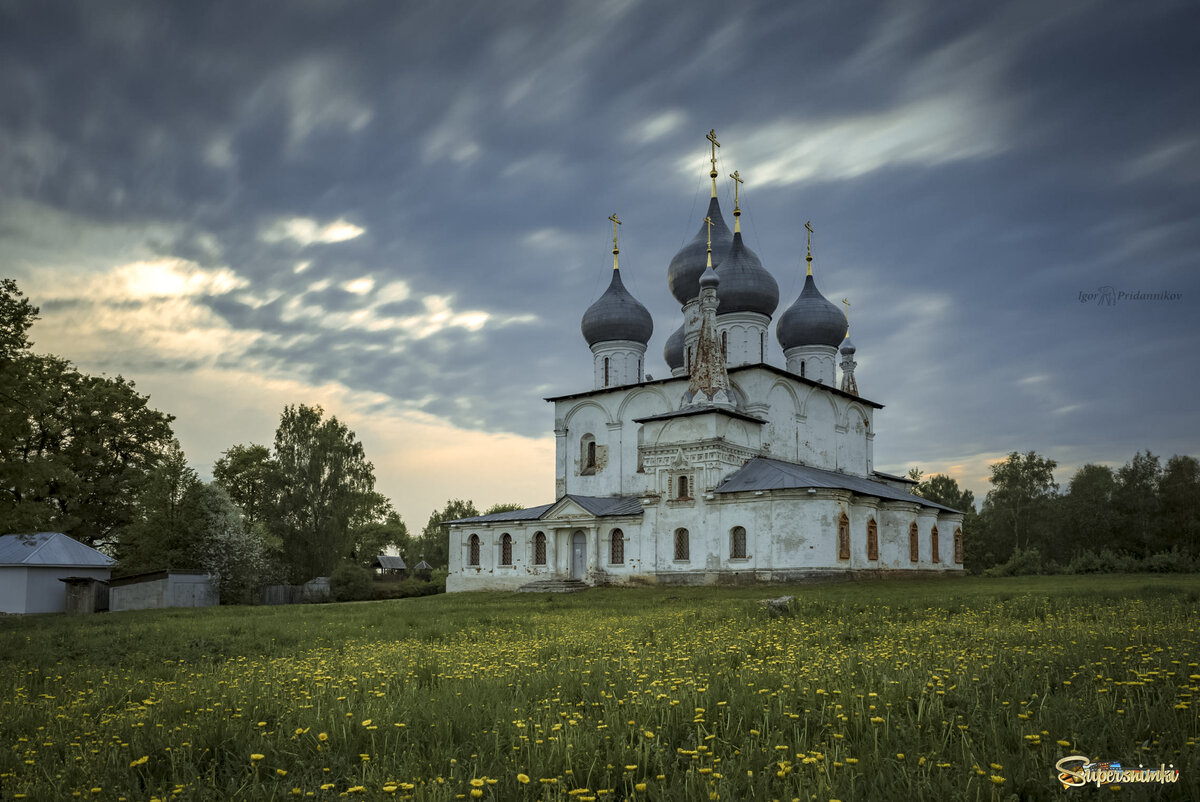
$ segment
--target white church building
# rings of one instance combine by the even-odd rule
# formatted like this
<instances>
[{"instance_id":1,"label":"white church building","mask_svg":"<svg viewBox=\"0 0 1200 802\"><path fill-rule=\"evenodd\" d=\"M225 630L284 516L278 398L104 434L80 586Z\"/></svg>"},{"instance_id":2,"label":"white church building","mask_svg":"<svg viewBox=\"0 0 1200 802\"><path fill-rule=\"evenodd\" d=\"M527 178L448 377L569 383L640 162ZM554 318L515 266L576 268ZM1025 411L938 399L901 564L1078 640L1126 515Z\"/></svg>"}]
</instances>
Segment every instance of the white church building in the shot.
<instances>
[{"instance_id":1,"label":"white church building","mask_svg":"<svg viewBox=\"0 0 1200 802\"><path fill-rule=\"evenodd\" d=\"M615 214L612 279L605 293L584 312L581 328L594 360L594 388L552 398L556 441L556 502L527 509L450 521L448 591L509 590L542 586L729 583L797 580L820 576L962 571L964 514L911 494L913 481L874 470L875 413L883 406L859 395L846 315L818 291L812 271L811 238L806 280L798 298L777 318L773 329L787 362L784 367L768 364L766 342L779 302L778 284L742 239L737 199L732 233L723 219L716 192L715 135L713 141L712 195L698 234L674 256L667 271L668 287L682 307L684 322L667 341L664 355L672 377L648 380L643 359L654 327L650 314L626 289L621 279Z\"/></svg>"}]
</instances>

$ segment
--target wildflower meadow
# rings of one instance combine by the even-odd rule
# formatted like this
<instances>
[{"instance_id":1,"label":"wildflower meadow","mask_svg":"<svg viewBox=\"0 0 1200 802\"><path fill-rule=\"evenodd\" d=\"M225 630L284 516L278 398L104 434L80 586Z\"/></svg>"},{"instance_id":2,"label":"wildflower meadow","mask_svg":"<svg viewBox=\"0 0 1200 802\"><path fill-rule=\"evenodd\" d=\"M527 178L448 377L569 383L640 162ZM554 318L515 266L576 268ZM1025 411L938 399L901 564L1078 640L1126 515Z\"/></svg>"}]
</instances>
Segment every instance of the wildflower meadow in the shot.
<instances>
[{"instance_id":1,"label":"wildflower meadow","mask_svg":"<svg viewBox=\"0 0 1200 802\"><path fill-rule=\"evenodd\" d=\"M796 587L599 589L573 595L467 594L351 604L219 608L0 619L0 799L149 799L678 800L971 800L1200 798L1200 706L1200 576L1187 575L873 581ZM1180 770L1176 782L1064 789L1056 778L1055 761L1070 756ZM791 614L770 617L757 600L786 592L798 596Z\"/></svg>"}]
</instances>

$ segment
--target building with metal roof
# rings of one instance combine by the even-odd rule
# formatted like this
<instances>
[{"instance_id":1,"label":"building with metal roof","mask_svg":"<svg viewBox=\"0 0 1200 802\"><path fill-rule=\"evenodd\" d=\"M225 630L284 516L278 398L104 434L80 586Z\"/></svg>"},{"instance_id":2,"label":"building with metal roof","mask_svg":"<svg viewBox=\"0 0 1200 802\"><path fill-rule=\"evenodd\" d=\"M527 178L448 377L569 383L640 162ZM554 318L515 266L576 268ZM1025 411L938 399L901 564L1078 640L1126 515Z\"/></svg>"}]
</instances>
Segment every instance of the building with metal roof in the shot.
<instances>
[{"instance_id":1,"label":"building with metal roof","mask_svg":"<svg viewBox=\"0 0 1200 802\"><path fill-rule=\"evenodd\" d=\"M106 555L62 533L54 532L0 535L0 612L17 614L59 612L66 610L68 591L63 579L74 578L108 581L115 561Z\"/></svg>"},{"instance_id":2,"label":"building with metal roof","mask_svg":"<svg viewBox=\"0 0 1200 802\"><path fill-rule=\"evenodd\" d=\"M448 590L516 589L545 584L705 583L795 579L836 574L962 571L964 514L913 495L914 482L874 470L875 417L884 406L860 395L847 315L817 290L812 251L813 226L804 225L806 275L801 293L779 317L774 330L786 363L783 367L768 362L767 338L779 301L779 284L741 237L740 173L734 172L734 232L726 227L717 198L716 135L710 131L712 195L698 233L680 249L667 267L667 289L681 305L684 324L668 338L664 354L670 378L650 380L642 364L653 325L648 311L625 290L619 274L618 217L613 214L613 274L608 290L584 312L581 329L594 361L594 388L546 399L553 404L556 445L555 503L450 521Z\"/></svg>"}]
</instances>

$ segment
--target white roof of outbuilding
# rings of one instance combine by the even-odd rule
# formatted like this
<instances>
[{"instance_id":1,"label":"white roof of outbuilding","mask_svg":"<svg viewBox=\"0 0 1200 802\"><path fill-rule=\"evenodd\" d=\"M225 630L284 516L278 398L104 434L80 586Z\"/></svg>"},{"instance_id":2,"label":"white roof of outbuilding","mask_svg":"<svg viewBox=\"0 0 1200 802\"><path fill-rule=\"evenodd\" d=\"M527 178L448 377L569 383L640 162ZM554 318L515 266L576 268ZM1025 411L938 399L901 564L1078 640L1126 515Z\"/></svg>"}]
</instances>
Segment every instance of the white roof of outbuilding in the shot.
<instances>
[{"instance_id":1,"label":"white roof of outbuilding","mask_svg":"<svg viewBox=\"0 0 1200 802\"><path fill-rule=\"evenodd\" d=\"M0 565L17 566L95 567L108 568L116 562L112 558L62 533L54 532L43 532L29 535L17 534L0 536Z\"/></svg>"}]
</instances>

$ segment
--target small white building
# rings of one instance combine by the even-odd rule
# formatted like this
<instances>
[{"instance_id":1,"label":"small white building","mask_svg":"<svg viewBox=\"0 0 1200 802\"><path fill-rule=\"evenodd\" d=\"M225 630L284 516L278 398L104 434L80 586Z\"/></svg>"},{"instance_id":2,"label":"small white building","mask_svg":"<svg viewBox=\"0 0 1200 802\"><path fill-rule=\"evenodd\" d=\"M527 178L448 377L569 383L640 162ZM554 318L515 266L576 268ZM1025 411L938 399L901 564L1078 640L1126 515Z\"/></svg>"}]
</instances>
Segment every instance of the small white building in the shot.
<instances>
[{"instance_id":1,"label":"small white building","mask_svg":"<svg viewBox=\"0 0 1200 802\"><path fill-rule=\"evenodd\" d=\"M554 406L556 480L554 504L450 522L448 590L517 589L542 580L600 584L774 581L841 574L906 574L963 570L962 513L911 494L912 481L874 470L875 416L883 405L860 396L846 315L817 290L809 245L804 289L773 326L786 365L768 364L767 338L779 303L778 284L742 239L739 221L730 232L718 203L714 168L712 196L700 232L675 255L667 270L667 287L681 306L684 322L667 341L664 356L671 377L651 380L644 372L644 356L654 326L649 311L625 289L619 269L615 214L612 280L607 290L584 314L580 329L593 355L593 389L548 399Z\"/></svg>"},{"instance_id":2,"label":"small white building","mask_svg":"<svg viewBox=\"0 0 1200 802\"><path fill-rule=\"evenodd\" d=\"M166 570L123 577L111 580L109 602L111 612L174 607L191 607L214 606L219 604L219 590L217 577L204 571L192 570Z\"/></svg>"},{"instance_id":3,"label":"small white building","mask_svg":"<svg viewBox=\"0 0 1200 802\"><path fill-rule=\"evenodd\" d=\"M67 585L61 580L71 577L89 578L104 581L109 579L114 559L62 533L43 532L34 534L11 534L0 537L0 612L21 614L62 612L66 609Z\"/></svg>"}]
</instances>

